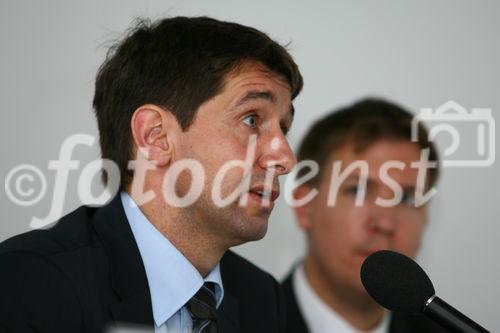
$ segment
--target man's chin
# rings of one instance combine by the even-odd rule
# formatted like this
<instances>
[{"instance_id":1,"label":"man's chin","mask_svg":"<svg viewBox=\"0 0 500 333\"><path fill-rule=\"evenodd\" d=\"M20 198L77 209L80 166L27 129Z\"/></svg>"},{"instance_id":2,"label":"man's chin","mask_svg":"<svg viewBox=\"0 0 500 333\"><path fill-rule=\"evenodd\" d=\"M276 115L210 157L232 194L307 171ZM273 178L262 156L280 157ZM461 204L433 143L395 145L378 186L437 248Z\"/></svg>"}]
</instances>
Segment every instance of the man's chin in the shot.
<instances>
[{"instance_id":1,"label":"man's chin","mask_svg":"<svg viewBox=\"0 0 500 333\"><path fill-rule=\"evenodd\" d=\"M248 242L257 241L262 239L266 235L268 226L268 218L256 217L250 217L243 220L237 231L235 229L235 237L237 244L232 246L239 245Z\"/></svg>"},{"instance_id":2,"label":"man's chin","mask_svg":"<svg viewBox=\"0 0 500 333\"><path fill-rule=\"evenodd\" d=\"M266 234L267 233L268 225L268 217L257 217L255 218L251 218L246 222L250 225L248 225L247 236L247 241L254 241L262 239Z\"/></svg>"},{"instance_id":3,"label":"man's chin","mask_svg":"<svg viewBox=\"0 0 500 333\"><path fill-rule=\"evenodd\" d=\"M360 300L362 304L372 304L369 306L376 304L378 305L375 301L369 294L364 287L360 279L358 278L354 289L357 295L357 298Z\"/></svg>"}]
</instances>

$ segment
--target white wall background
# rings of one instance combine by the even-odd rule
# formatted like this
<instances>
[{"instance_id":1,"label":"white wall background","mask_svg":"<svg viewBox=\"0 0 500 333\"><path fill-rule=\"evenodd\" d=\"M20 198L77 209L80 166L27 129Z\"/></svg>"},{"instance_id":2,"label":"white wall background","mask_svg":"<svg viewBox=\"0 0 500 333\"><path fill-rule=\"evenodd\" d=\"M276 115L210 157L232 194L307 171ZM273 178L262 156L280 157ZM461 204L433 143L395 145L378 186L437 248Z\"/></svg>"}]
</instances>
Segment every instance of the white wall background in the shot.
<instances>
[{"instance_id":1,"label":"white wall background","mask_svg":"<svg viewBox=\"0 0 500 333\"><path fill-rule=\"evenodd\" d=\"M4 180L9 170L22 163L32 164L43 170L48 182L48 192L37 205L26 207L17 206L7 196L5 191L0 191L0 240L29 229L29 222L32 216L45 217L50 209L55 172L48 169L48 161L57 159L62 140L75 133L98 134L91 108L94 75L104 58L106 41L119 36L136 16L159 17L179 15L207 15L226 20L232 20L259 28L283 43L292 41L291 50L305 77L305 89L296 102L297 114L290 138L294 147L313 120L331 109L368 94L391 98L417 111L422 107L436 107L451 98L466 107L490 107L497 118L500 110L499 90L500 66L500 3L495 1L380 1L362 2L346 1L216 1L4 1L0 2L0 110L1 174ZM497 163L489 168L463 168L447 169L443 172L438 195L432 206L431 222L419 261L432 277L439 295L493 331L500 330L498 311L500 304L499 206L500 180ZM296 228L291 210L282 200L273 213L268 234L264 240L239 247L238 251L281 279L304 250L303 238ZM76 189L79 172L86 164L99 156L98 143L91 147L79 146L73 153L73 158L81 160L79 171L71 171L63 212L68 212L80 205ZM467 145L474 140L474 132L461 132ZM447 143L444 139L438 142L443 149Z\"/></svg>"}]
</instances>

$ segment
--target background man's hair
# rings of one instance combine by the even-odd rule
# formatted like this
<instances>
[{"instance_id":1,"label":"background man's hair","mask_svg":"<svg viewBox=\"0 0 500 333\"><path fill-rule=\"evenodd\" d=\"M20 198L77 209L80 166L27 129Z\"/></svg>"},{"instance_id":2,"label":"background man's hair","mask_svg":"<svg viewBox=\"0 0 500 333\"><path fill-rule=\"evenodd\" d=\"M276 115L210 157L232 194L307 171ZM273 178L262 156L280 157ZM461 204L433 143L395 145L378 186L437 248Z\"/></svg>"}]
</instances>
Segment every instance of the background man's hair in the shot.
<instances>
[{"instance_id":1,"label":"background man's hair","mask_svg":"<svg viewBox=\"0 0 500 333\"><path fill-rule=\"evenodd\" d=\"M376 142L382 140L411 141L411 125L414 115L400 106L386 100L374 98L367 98L349 106L333 112L315 122L304 137L298 149L297 160L313 160L317 162L320 168L320 172L308 182L308 185L317 186L323 176L326 165L336 151L348 144L352 144L355 152L360 153ZM419 122L418 129L418 139L415 143L423 149L429 148L429 160L439 162L436 148L432 141L428 141L428 130ZM428 186L434 186L439 176L439 167L428 169ZM308 170L303 168L298 176L305 174Z\"/></svg>"},{"instance_id":2,"label":"background man's hair","mask_svg":"<svg viewBox=\"0 0 500 333\"><path fill-rule=\"evenodd\" d=\"M303 81L297 65L285 48L271 39L265 34L253 28L234 23L220 21L206 17L175 17L152 22L140 20L124 39L110 48L105 61L99 69L96 80L93 104L98 125L102 158L110 159L116 162L120 171L121 187L126 188L131 182L134 172L128 169L128 161L133 159L133 144L130 126L131 116L138 107L145 104L154 104L165 108L173 113L183 130L187 130L193 121L196 111L201 104L222 91L226 75L246 62L257 62L284 79L291 87L292 99L296 97L302 89ZM105 185L107 180L106 173L102 173Z\"/></svg>"}]
</instances>

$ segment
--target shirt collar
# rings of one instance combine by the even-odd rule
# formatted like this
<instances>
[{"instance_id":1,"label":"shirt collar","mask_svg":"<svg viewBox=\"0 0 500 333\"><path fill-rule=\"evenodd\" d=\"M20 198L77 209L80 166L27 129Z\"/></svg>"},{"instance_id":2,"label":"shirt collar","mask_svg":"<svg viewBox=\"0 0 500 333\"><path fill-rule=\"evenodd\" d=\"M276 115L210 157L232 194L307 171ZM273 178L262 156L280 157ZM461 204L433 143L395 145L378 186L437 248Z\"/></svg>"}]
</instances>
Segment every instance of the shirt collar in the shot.
<instances>
[{"instance_id":1,"label":"shirt collar","mask_svg":"<svg viewBox=\"0 0 500 333\"><path fill-rule=\"evenodd\" d=\"M189 300L202 286L204 282L213 282L215 286L217 308L223 300L224 291L220 271L220 264L215 265L204 280L197 270L168 239L151 224L127 192L122 191L120 195L126 216L139 249L144 265L151 295L153 315L155 324L159 327L186 304Z\"/></svg>"},{"instance_id":2,"label":"shirt collar","mask_svg":"<svg viewBox=\"0 0 500 333\"><path fill-rule=\"evenodd\" d=\"M293 275L293 284L294 292L297 298L297 302L301 312L304 316L305 321L310 329L311 333L326 332L355 333L362 333L353 327L325 303L316 293L307 280L302 263L296 269ZM390 314L386 313L378 326L367 333L388 333Z\"/></svg>"}]
</instances>

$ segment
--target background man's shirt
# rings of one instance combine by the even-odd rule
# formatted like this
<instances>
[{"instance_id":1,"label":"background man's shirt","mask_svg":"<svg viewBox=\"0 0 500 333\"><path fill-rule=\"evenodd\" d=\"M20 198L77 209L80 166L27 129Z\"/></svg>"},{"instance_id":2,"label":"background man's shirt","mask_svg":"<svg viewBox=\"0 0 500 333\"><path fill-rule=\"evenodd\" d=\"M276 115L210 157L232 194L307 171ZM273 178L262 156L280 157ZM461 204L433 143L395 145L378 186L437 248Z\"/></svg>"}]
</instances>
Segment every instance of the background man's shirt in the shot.
<instances>
[{"instance_id":1,"label":"background man's shirt","mask_svg":"<svg viewBox=\"0 0 500 333\"><path fill-rule=\"evenodd\" d=\"M299 308L311 333L326 333L330 332L335 333L385 333L389 332L390 315L386 313L383 319L377 327L368 332L362 332L353 327L325 303L321 299L310 285L305 275L303 264L298 266L293 274L293 286Z\"/></svg>"}]
</instances>

